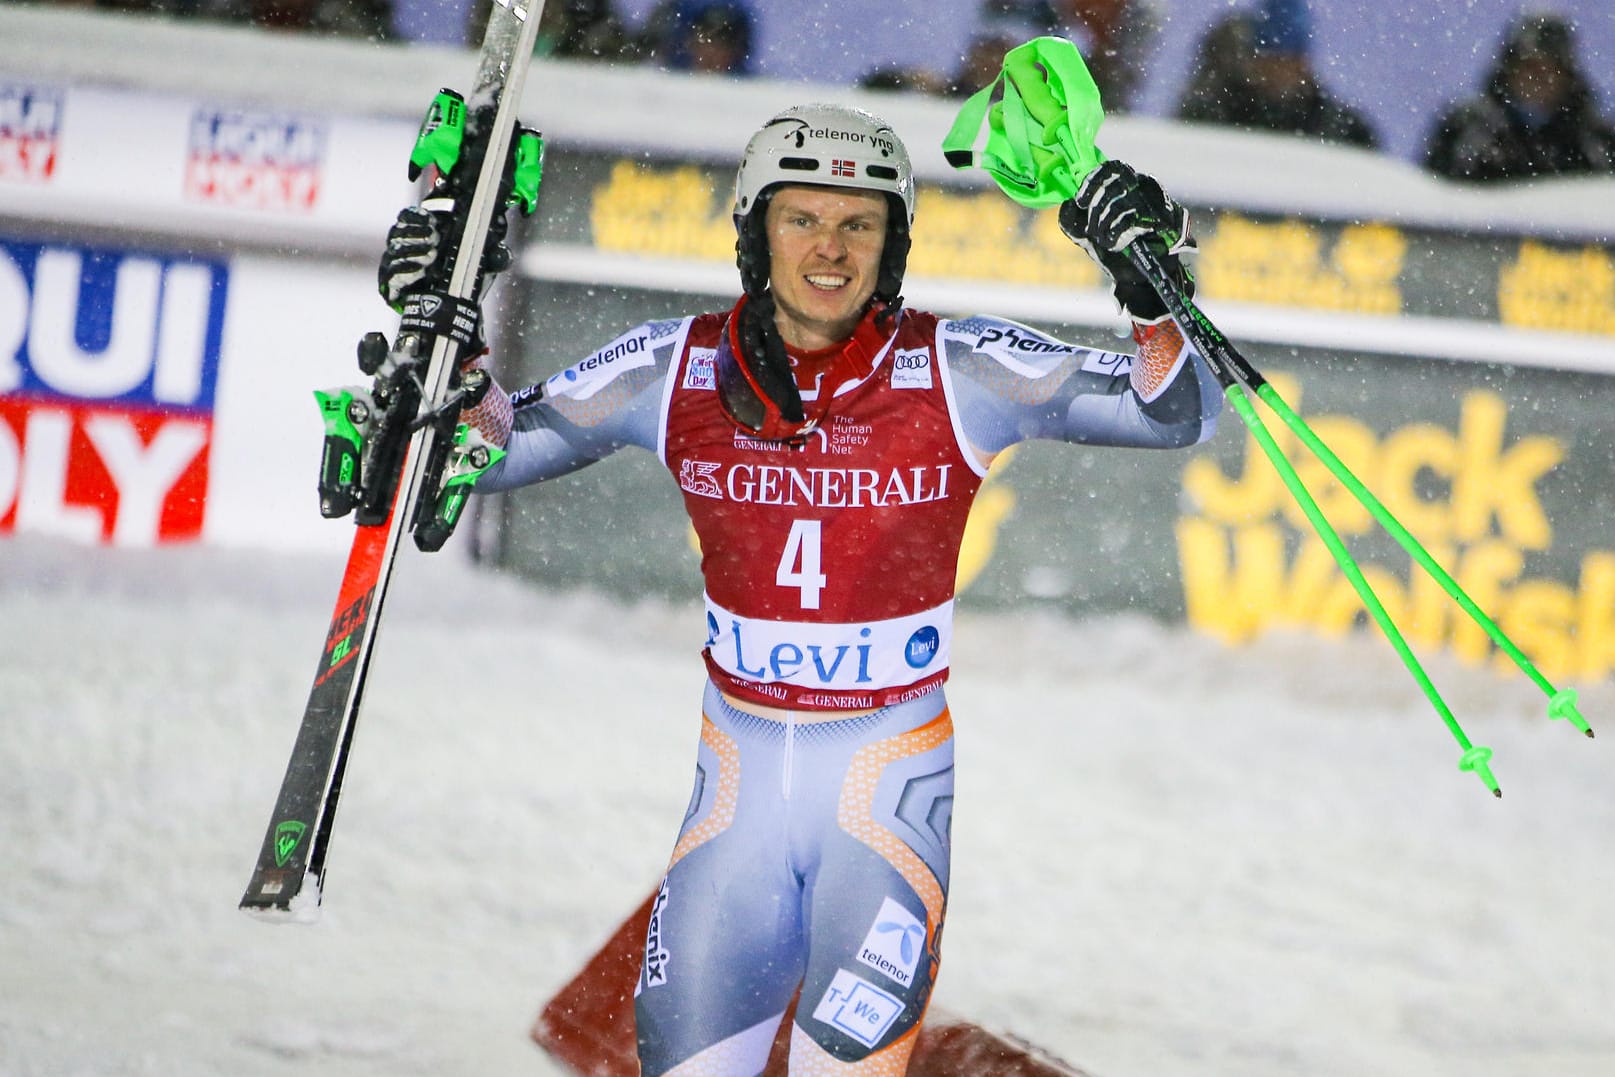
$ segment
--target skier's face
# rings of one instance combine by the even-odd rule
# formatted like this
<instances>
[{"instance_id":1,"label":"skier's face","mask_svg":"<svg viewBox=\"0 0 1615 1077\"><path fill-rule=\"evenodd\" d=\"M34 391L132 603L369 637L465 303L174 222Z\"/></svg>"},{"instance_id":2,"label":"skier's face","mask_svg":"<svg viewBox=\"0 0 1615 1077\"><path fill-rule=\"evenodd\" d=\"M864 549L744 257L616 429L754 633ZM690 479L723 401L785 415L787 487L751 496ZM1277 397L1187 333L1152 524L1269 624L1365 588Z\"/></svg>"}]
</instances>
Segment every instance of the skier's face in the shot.
<instances>
[{"instance_id":1,"label":"skier's face","mask_svg":"<svg viewBox=\"0 0 1615 1077\"><path fill-rule=\"evenodd\" d=\"M765 221L770 255L770 286L776 302L776 323L785 342L808 351L830 346L850 337L876 288L889 211L886 198L879 193L827 187L787 186L778 190L768 205Z\"/></svg>"}]
</instances>

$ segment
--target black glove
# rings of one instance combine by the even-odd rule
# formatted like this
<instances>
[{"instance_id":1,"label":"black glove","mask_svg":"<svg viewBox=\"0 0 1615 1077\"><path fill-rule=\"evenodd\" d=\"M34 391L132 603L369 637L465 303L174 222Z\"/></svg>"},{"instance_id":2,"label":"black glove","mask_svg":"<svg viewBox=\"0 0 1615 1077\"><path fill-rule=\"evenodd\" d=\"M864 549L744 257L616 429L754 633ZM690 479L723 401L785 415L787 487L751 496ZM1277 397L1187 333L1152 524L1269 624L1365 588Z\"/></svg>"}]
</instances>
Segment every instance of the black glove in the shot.
<instances>
[{"instance_id":1,"label":"black glove","mask_svg":"<svg viewBox=\"0 0 1615 1077\"><path fill-rule=\"evenodd\" d=\"M422 289L438 260L452 205L445 209L443 200L428 200L421 205L406 208L400 212L388 234L378 269L378 290L393 309L400 309L406 296ZM510 267L512 261L511 251L504 242L508 227L506 212L498 211L491 220L483 259L478 301L495 275Z\"/></svg>"},{"instance_id":2,"label":"black glove","mask_svg":"<svg viewBox=\"0 0 1615 1077\"><path fill-rule=\"evenodd\" d=\"M401 309L406 294L419 289L438 257L442 237L433 213L417 206L402 209L389 231L378 269L378 289L387 303L395 309Z\"/></svg>"},{"instance_id":3,"label":"black glove","mask_svg":"<svg viewBox=\"0 0 1615 1077\"><path fill-rule=\"evenodd\" d=\"M1143 242L1155 252L1180 290L1191 299L1194 293L1194 278L1180 257L1198 250L1189 231L1188 211L1165 194L1157 181L1118 160L1106 161L1090 173L1074 197L1061 204L1057 219L1063 233L1092 256L1111 280L1113 293L1122 310L1134 319L1154 323L1169 312L1146 278L1133 266L1124 252L1131 243Z\"/></svg>"}]
</instances>

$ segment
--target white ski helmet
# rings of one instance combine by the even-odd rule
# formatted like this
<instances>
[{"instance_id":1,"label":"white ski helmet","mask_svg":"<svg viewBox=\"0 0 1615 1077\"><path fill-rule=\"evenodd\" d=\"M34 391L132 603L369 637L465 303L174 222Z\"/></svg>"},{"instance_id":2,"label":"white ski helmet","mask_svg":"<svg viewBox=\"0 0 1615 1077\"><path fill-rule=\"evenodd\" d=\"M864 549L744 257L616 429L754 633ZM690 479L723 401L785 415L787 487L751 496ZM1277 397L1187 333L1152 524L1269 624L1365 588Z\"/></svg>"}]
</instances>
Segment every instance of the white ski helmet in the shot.
<instances>
[{"instance_id":1,"label":"white ski helmet","mask_svg":"<svg viewBox=\"0 0 1615 1077\"><path fill-rule=\"evenodd\" d=\"M906 147L887 123L862 109L830 104L810 104L790 108L769 120L748 142L736 178L733 214L737 232L737 260L746 294L758 297L767 289L769 266L764 217L773 188L786 184L841 187L885 193L890 204L887 234L875 296L888 303L896 303L906 265L914 207L914 179Z\"/></svg>"}]
</instances>

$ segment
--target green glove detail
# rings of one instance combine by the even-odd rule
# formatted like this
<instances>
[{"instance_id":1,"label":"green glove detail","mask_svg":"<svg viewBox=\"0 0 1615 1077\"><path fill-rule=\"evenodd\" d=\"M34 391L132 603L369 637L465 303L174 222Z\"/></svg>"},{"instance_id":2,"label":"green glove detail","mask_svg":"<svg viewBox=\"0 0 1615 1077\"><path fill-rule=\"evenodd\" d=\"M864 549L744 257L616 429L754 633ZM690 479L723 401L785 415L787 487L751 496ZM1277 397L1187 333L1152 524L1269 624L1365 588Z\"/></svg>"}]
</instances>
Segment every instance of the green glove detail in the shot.
<instances>
[{"instance_id":1,"label":"green glove detail","mask_svg":"<svg viewBox=\"0 0 1615 1077\"><path fill-rule=\"evenodd\" d=\"M1153 249L1184 296L1194 296L1194 277L1181 258L1198 252L1190 233L1188 211L1166 194L1157 181L1118 160L1108 160L1090 172L1074 198L1061 204L1057 221L1065 235L1091 255L1112 281L1112 290L1119 306L1133 319L1154 323L1167 315L1168 309L1143 274L1133 266L1125 251L1138 242Z\"/></svg>"}]
</instances>

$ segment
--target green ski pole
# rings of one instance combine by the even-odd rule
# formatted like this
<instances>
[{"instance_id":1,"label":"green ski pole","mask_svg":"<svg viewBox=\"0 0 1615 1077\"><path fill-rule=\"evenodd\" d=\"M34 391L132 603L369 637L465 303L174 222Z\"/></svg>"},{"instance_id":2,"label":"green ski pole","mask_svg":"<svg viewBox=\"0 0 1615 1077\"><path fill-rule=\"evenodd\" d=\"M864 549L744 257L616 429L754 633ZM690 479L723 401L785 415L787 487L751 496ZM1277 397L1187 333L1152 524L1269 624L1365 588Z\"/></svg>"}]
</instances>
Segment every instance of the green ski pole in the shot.
<instances>
[{"instance_id":1,"label":"green ski pole","mask_svg":"<svg viewBox=\"0 0 1615 1077\"><path fill-rule=\"evenodd\" d=\"M1375 621L1461 749L1459 769L1475 773L1494 795L1501 797L1501 790L1490 769L1491 748L1473 744L1371 587L1338 532L1326 518L1261 419L1235 372L1233 347L1188 298L1173 286L1154 252L1137 243L1128 250L1131 262L1150 280L1223 386L1225 397L1240 416ZM1258 383L1255 390L1264 401L1274 395L1264 377L1245 364Z\"/></svg>"},{"instance_id":2,"label":"green ski pole","mask_svg":"<svg viewBox=\"0 0 1615 1077\"><path fill-rule=\"evenodd\" d=\"M1576 707L1577 693L1572 689L1556 689L1523 652L1479 606L1401 523L1289 406L1269 383L1264 382L1257 391L1258 396L1291 428L1306 446L1416 561L1550 699L1548 713L1550 720L1565 719L1589 738L1595 734Z\"/></svg>"},{"instance_id":3,"label":"green ski pole","mask_svg":"<svg viewBox=\"0 0 1615 1077\"><path fill-rule=\"evenodd\" d=\"M1392 620L1336 530L1325 516L1259 416L1242 386L1234 382L1225 386L1225 396L1243 420L1374 619L1462 750L1460 769L1474 772L1494 795L1500 797L1501 791L1489 768L1492 749L1472 743Z\"/></svg>"},{"instance_id":4,"label":"green ski pole","mask_svg":"<svg viewBox=\"0 0 1615 1077\"><path fill-rule=\"evenodd\" d=\"M1269 406L1370 513L1549 698L1549 719L1564 719L1590 737L1594 734L1577 709L1574 690L1557 690L1432 557L1177 286L1154 251L1136 242L1125 251L1130 261L1149 280L1223 387L1225 396L1247 426L1380 627L1463 750L1459 768L1476 773L1494 794L1501 795L1488 767L1492 750L1472 744L1407 645L1349 552L1267 430L1250 399L1251 392ZM1039 38L1008 53L1001 77L968 99L942 145L947 159L956 167L981 166L1012 199L1032 208L1055 206L1073 196L1087 174L1105 160L1094 139L1104 116L1099 91L1074 45L1060 38ZM989 132L980 150L974 146L984 121ZM1002 84L1002 99L994 104L993 95Z\"/></svg>"}]
</instances>

